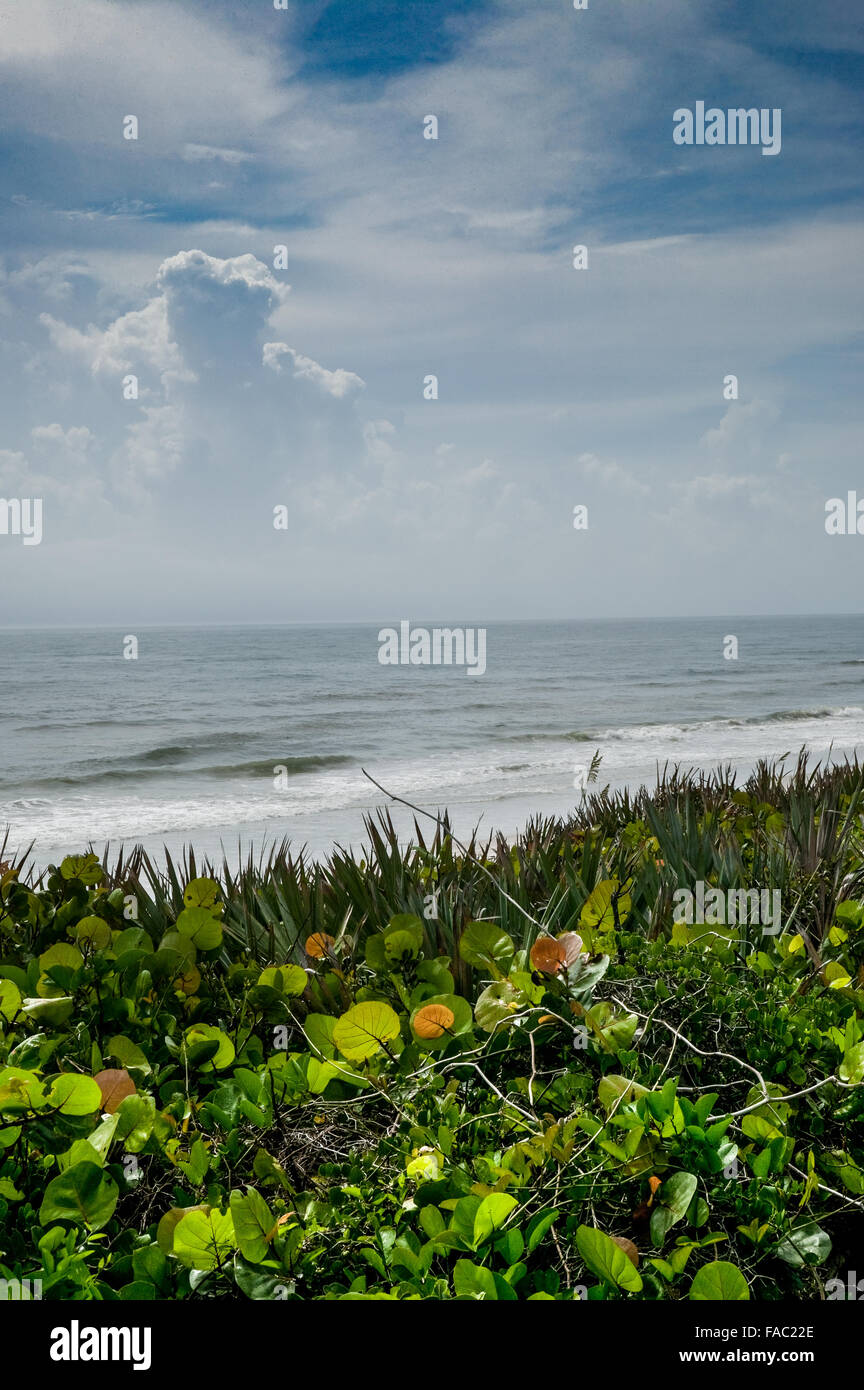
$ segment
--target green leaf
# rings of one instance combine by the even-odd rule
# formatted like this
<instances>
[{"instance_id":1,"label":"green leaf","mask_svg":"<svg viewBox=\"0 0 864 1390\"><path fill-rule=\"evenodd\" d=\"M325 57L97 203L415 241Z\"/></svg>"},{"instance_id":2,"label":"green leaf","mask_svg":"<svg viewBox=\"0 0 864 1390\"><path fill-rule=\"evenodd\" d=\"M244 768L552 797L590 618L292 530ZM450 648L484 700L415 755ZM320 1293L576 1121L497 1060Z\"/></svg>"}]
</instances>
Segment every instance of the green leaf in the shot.
<instances>
[{"instance_id":1,"label":"green leaf","mask_svg":"<svg viewBox=\"0 0 864 1390\"><path fill-rule=\"evenodd\" d=\"M504 1193L492 1193L482 1199L474 1218L472 1244L475 1249L502 1227L509 1215L518 1204L515 1198Z\"/></svg>"},{"instance_id":2,"label":"green leaf","mask_svg":"<svg viewBox=\"0 0 864 1390\"><path fill-rule=\"evenodd\" d=\"M22 1002L22 995L17 986L10 980L3 978L0 982L0 1017L5 1018L7 1022L12 1020L21 1008Z\"/></svg>"},{"instance_id":3,"label":"green leaf","mask_svg":"<svg viewBox=\"0 0 864 1390\"><path fill-rule=\"evenodd\" d=\"M465 1297L481 1300L498 1300L499 1295L494 1276L491 1270L465 1259L456 1262L453 1274L454 1289L457 1297Z\"/></svg>"},{"instance_id":4,"label":"green leaf","mask_svg":"<svg viewBox=\"0 0 864 1390\"><path fill-rule=\"evenodd\" d=\"M178 1165L192 1186L199 1187L204 1181L210 1169L210 1154L202 1139L198 1137L192 1146L188 1161L178 1159Z\"/></svg>"},{"instance_id":5,"label":"green leaf","mask_svg":"<svg viewBox=\"0 0 864 1390\"><path fill-rule=\"evenodd\" d=\"M74 972L81 968L84 962L84 958L78 947L66 942L56 942L39 957L39 967L41 972L45 973L57 965ZM41 992L37 985L37 994Z\"/></svg>"},{"instance_id":6,"label":"green leaf","mask_svg":"<svg viewBox=\"0 0 864 1390\"><path fill-rule=\"evenodd\" d=\"M61 1114L80 1116L92 1114L102 1108L102 1094L99 1086L93 1078L75 1073L64 1073L56 1078L47 1097L47 1104Z\"/></svg>"},{"instance_id":7,"label":"green leaf","mask_svg":"<svg viewBox=\"0 0 864 1390\"><path fill-rule=\"evenodd\" d=\"M553 1224L562 1215L557 1208L538 1213L529 1223L526 1230L526 1245L528 1253L532 1253L541 1242Z\"/></svg>"},{"instance_id":8,"label":"green leaf","mask_svg":"<svg viewBox=\"0 0 864 1390\"><path fill-rule=\"evenodd\" d=\"M335 1057L336 1050L333 1041L333 1037L336 1021L331 1015L316 1013L310 1013L306 1017L302 1025L310 1045L324 1057L331 1059Z\"/></svg>"},{"instance_id":9,"label":"green leaf","mask_svg":"<svg viewBox=\"0 0 864 1390\"><path fill-rule=\"evenodd\" d=\"M73 856L68 856L63 859L60 866L60 872L63 879L68 880L77 879L85 885L93 886L101 882L103 873L98 857L94 852L85 855Z\"/></svg>"},{"instance_id":10,"label":"green leaf","mask_svg":"<svg viewBox=\"0 0 864 1390\"><path fill-rule=\"evenodd\" d=\"M221 897L221 889L218 883L210 878L203 877L190 880L184 891L183 898L185 908L203 909L215 916L220 915L222 910Z\"/></svg>"},{"instance_id":11,"label":"green leaf","mask_svg":"<svg viewBox=\"0 0 864 1390\"><path fill-rule=\"evenodd\" d=\"M222 1213L216 1208L191 1210L179 1220L174 1230L173 1252L184 1265L201 1270L211 1270L224 1263L236 1247L236 1242L233 1219L230 1213Z\"/></svg>"},{"instance_id":12,"label":"green leaf","mask_svg":"<svg viewBox=\"0 0 864 1390\"><path fill-rule=\"evenodd\" d=\"M155 1123L156 1111L155 1100L151 1095L137 1094L126 1097L121 1103L116 1112L118 1124L116 1137L124 1142L124 1146L127 1152L136 1153L141 1151L149 1139Z\"/></svg>"},{"instance_id":13,"label":"green leaf","mask_svg":"<svg viewBox=\"0 0 864 1390\"><path fill-rule=\"evenodd\" d=\"M832 1250L831 1237L814 1222L810 1221L790 1231L789 1235L774 1248L773 1254L794 1268L819 1264L825 1261Z\"/></svg>"},{"instance_id":14,"label":"green leaf","mask_svg":"<svg viewBox=\"0 0 864 1390\"><path fill-rule=\"evenodd\" d=\"M207 909L200 907L187 907L179 914L176 924L176 930L182 938L186 938L202 951L212 950L222 944L223 932L221 924Z\"/></svg>"},{"instance_id":15,"label":"green leaf","mask_svg":"<svg viewBox=\"0 0 864 1390\"><path fill-rule=\"evenodd\" d=\"M94 1230L100 1229L111 1219L118 1200L119 1192L116 1182L96 1163L84 1161L75 1165L48 1183L39 1212L39 1222L44 1226L58 1220L65 1220L84 1225Z\"/></svg>"},{"instance_id":16,"label":"green leaf","mask_svg":"<svg viewBox=\"0 0 864 1390\"><path fill-rule=\"evenodd\" d=\"M214 1053L199 1065L200 1071L223 1070L233 1062L235 1055L235 1048L230 1038L221 1030L213 1025L195 1024L185 1030L184 1037L188 1051L202 1043L216 1042L217 1046Z\"/></svg>"},{"instance_id":17,"label":"green leaf","mask_svg":"<svg viewBox=\"0 0 864 1390\"><path fill-rule=\"evenodd\" d=\"M521 993L507 979L487 986L478 997L474 1010L476 1021L485 1032L493 1032L499 1024L509 1019L525 1001Z\"/></svg>"},{"instance_id":18,"label":"green leaf","mask_svg":"<svg viewBox=\"0 0 864 1390\"><path fill-rule=\"evenodd\" d=\"M576 1235L576 1244L584 1263L601 1280L631 1292L639 1292L642 1288L642 1279L632 1262L618 1245L605 1232L582 1225L577 1228Z\"/></svg>"},{"instance_id":19,"label":"green leaf","mask_svg":"<svg viewBox=\"0 0 864 1390\"><path fill-rule=\"evenodd\" d=\"M363 1061L373 1056L379 1051L382 1044L397 1037L400 1031L399 1017L389 1005L379 1000L369 1000L354 1006L337 1020L333 1033L333 1041L341 1054L351 1061Z\"/></svg>"},{"instance_id":20,"label":"green leaf","mask_svg":"<svg viewBox=\"0 0 864 1390\"><path fill-rule=\"evenodd\" d=\"M271 1301L286 1298L289 1290L293 1287L292 1281L279 1269L271 1269L252 1265L237 1254L234 1261L234 1275L238 1286L243 1294L248 1298L255 1301Z\"/></svg>"},{"instance_id":21,"label":"green leaf","mask_svg":"<svg viewBox=\"0 0 864 1390\"><path fill-rule=\"evenodd\" d=\"M672 1224L675 1224L685 1216L698 1186L698 1179L692 1174L685 1171L678 1171L665 1180L658 1192L658 1200L669 1209L673 1219Z\"/></svg>"},{"instance_id":22,"label":"green leaf","mask_svg":"<svg viewBox=\"0 0 864 1390\"><path fill-rule=\"evenodd\" d=\"M608 1074L601 1079L598 1085L598 1099L608 1114L615 1108L617 1114L623 1106L648 1094L648 1088L641 1084L616 1074Z\"/></svg>"},{"instance_id":23,"label":"green leaf","mask_svg":"<svg viewBox=\"0 0 864 1390\"><path fill-rule=\"evenodd\" d=\"M70 931L79 946L84 945L95 951L100 951L111 945L112 935L110 926L104 919L92 915L82 918Z\"/></svg>"},{"instance_id":24,"label":"green leaf","mask_svg":"<svg viewBox=\"0 0 864 1390\"><path fill-rule=\"evenodd\" d=\"M859 1084L864 1078L864 1042L860 1042L855 1045L846 1049L838 1073L840 1079L854 1085Z\"/></svg>"},{"instance_id":25,"label":"green leaf","mask_svg":"<svg viewBox=\"0 0 864 1390\"><path fill-rule=\"evenodd\" d=\"M292 963L288 963L283 965L264 968L257 982L258 986L270 986L282 994L289 997L298 997L305 992L308 982L307 972L300 966Z\"/></svg>"},{"instance_id":26,"label":"green leaf","mask_svg":"<svg viewBox=\"0 0 864 1390\"><path fill-rule=\"evenodd\" d=\"M629 893L621 890L619 881L610 879L598 882L583 907L580 916L580 923L599 932L613 931L615 926L615 911L617 907L619 924L623 925L631 912L631 898Z\"/></svg>"},{"instance_id":27,"label":"green leaf","mask_svg":"<svg viewBox=\"0 0 864 1390\"><path fill-rule=\"evenodd\" d=\"M715 1261L702 1267L694 1277L689 1293L689 1299L700 1301L749 1301L750 1295L746 1279L737 1267L726 1261Z\"/></svg>"},{"instance_id":28,"label":"green leaf","mask_svg":"<svg viewBox=\"0 0 864 1390\"><path fill-rule=\"evenodd\" d=\"M515 948L511 937L495 923L486 921L475 921L467 925L462 933L459 943L459 952L461 957L470 964L480 969L485 969L498 976L500 972L498 967L505 968L513 958Z\"/></svg>"},{"instance_id":29,"label":"green leaf","mask_svg":"<svg viewBox=\"0 0 864 1390\"><path fill-rule=\"evenodd\" d=\"M392 964L400 962L406 959L415 959L419 954L421 947L410 932L405 931L387 932L383 943L386 960Z\"/></svg>"},{"instance_id":30,"label":"green leaf","mask_svg":"<svg viewBox=\"0 0 864 1390\"><path fill-rule=\"evenodd\" d=\"M41 1026L46 1024L59 1026L68 1021L74 1011L75 1003L73 996L61 996L53 998L36 998L30 997L24 998L21 1010Z\"/></svg>"},{"instance_id":31,"label":"green leaf","mask_svg":"<svg viewBox=\"0 0 864 1390\"><path fill-rule=\"evenodd\" d=\"M143 1050L128 1038L123 1035L116 1035L109 1040L106 1050L107 1054L117 1060L122 1067L129 1069L137 1069L146 1074L150 1074L151 1068L150 1063Z\"/></svg>"},{"instance_id":32,"label":"green leaf","mask_svg":"<svg viewBox=\"0 0 864 1390\"><path fill-rule=\"evenodd\" d=\"M260 1264L270 1252L270 1240L275 1227L275 1219L266 1202L254 1188L250 1187L245 1195L238 1191L231 1191L230 1205L237 1242L242 1256L252 1264Z\"/></svg>"}]
</instances>

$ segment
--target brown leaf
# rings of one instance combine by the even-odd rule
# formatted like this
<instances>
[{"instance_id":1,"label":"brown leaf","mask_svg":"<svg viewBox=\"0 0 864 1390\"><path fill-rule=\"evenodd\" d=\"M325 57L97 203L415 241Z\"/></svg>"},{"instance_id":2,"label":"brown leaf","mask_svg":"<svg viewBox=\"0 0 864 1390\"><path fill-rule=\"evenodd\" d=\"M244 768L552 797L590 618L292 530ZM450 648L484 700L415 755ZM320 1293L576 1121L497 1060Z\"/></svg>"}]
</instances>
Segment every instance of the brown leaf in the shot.
<instances>
[{"instance_id":1,"label":"brown leaf","mask_svg":"<svg viewBox=\"0 0 864 1390\"><path fill-rule=\"evenodd\" d=\"M530 956L531 964L535 970L546 974L555 975L566 963L566 951L564 946L550 936L542 936L537 938L531 949Z\"/></svg>"},{"instance_id":2,"label":"brown leaf","mask_svg":"<svg viewBox=\"0 0 864 1390\"><path fill-rule=\"evenodd\" d=\"M136 1093L137 1088L129 1073L126 1069L106 1069L96 1074L94 1078L101 1091L103 1112L114 1115L124 1099Z\"/></svg>"}]
</instances>

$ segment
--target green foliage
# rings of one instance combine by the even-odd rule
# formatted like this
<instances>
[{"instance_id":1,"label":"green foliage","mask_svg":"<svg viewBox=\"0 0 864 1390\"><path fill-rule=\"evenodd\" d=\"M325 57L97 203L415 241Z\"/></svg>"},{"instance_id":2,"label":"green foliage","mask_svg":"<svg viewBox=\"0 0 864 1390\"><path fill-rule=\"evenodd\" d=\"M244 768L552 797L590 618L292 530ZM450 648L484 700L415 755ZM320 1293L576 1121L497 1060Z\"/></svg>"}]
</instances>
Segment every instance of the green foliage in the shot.
<instances>
[{"instance_id":1,"label":"green foliage","mask_svg":"<svg viewBox=\"0 0 864 1390\"><path fill-rule=\"evenodd\" d=\"M0 1278L41 1278L46 1299L281 1299L658 1300L818 1300L826 1279L846 1268L864 1191L864 853L858 768L799 769L788 779L763 766L740 789L726 778L670 778L652 795L589 795L572 822L534 821L515 845L457 846L444 823L431 842L404 847L386 818L368 823L369 855L314 864L279 853L239 871L169 861L162 873L140 853L110 869L91 853L69 857L31 886L18 865L0 874ZM741 921L732 933L674 923L673 892L698 880L724 889L780 888L784 911L779 933Z\"/></svg>"}]
</instances>

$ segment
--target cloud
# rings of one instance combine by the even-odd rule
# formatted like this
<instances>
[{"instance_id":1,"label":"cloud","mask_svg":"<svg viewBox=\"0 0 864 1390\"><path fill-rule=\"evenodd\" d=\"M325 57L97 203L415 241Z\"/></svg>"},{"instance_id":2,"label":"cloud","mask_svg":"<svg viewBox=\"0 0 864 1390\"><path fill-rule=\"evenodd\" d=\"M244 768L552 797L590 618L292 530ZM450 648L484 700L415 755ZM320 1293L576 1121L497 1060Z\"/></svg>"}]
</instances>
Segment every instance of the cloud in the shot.
<instances>
[{"instance_id":1,"label":"cloud","mask_svg":"<svg viewBox=\"0 0 864 1390\"><path fill-rule=\"evenodd\" d=\"M584 477L596 479L606 486L625 494L648 495L652 492L649 486L615 461L599 459L595 454L588 452L578 456L577 461Z\"/></svg>"},{"instance_id":2,"label":"cloud","mask_svg":"<svg viewBox=\"0 0 864 1390\"><path fill-rule=\"evenodd\" d=\"M255 158L249 152L226 148L220 148L202 144L188 143L182 149L182 157L189 162L223 162L230 165L242 164Z\"/></svg>"},{"instance_id":3,"label":"cloud","mask_svg":"<svg viewBox=\"0 0 864 1390\"><path fill-rule=\"evenodd\" d=\"M82 331L44 312L39 319L47 329L53 343L61 352L76 358L87 366L94 376L118 377L134 368L150 368L163 380L169 374L180 375L184 369L179 347L172 339L169 321L169 299L165 294L152 298L143 309L132 311L121 316L103 330L91 324Z\"/></svg>"},{"instance_id":4,"label":"cloud","mask_svg":"<svg viewBox=\"0 0 864 1390\"><path fill-rule=\"evenodd\" d=\"M341 368L334 371L328 370L310 358L299 353L282 342L264 343L262 358L264 365L278 374L282 371L281 358L289 355L293 364L295 377L312 381L326 393L336 398L342 398L352 391L362 389L365 385L364 381L356 374Z\"/></svg>"},{"instance_id":5,"label":"cloud","mask_svg":"<svg viewBox=\"0 0 864 1390\"><path fill-rule=\"evenodd\" d=\"M101 498L98 529L59 489L52 497L52 528L27 581L13 570L7 601L46 620L140 608L145 618L350 617L389 608L395 592L423 607L534 615L591 603L597 612L674 611L716 602L720 586L756 605L786 545L800 557L800 575L782 602L832 603L838 564L807 546L816 490L832 496L856 484L860 444L856 397L862 299L856 169L861 133L842 62L793 63L755 11L730 30L721 11L674 0L634 9L629 0L603 0L601 23L561 5L527 9L522 0L495 0L458 27L443 62L345 74L305 62L305 11L191 1L35 0L5 16L0 101L10 152L10 198L2 204L1 456L20 473ZM784 109L784 151L774 162L736 150L674 150L670 113L689 99L741 91ZM815 21L805 0L784 0L790 32L811 33ZM697 563L681 586L681 553L696 561L710 517L713 575ZM571 507L591 488L591 530L574 539ZM276 537L270 523L274 503L289 504L291 531ZM287 245L294 292L273 264L274 246ZM738 373L743 400L723 403L723 375ZM572 270L573 244L589 246L589 270ZM139 115L140 139L122 140L124 114ZM422 139L426 113L439 114L439 141ZM440 399L423 401L423 377L439 375ZM139 377L139 398L124 398L123 377ZM748 552L747 585L737 589L741 548ZM836 32L851 28L841 2Z\"/></svg>"}]
</instances>

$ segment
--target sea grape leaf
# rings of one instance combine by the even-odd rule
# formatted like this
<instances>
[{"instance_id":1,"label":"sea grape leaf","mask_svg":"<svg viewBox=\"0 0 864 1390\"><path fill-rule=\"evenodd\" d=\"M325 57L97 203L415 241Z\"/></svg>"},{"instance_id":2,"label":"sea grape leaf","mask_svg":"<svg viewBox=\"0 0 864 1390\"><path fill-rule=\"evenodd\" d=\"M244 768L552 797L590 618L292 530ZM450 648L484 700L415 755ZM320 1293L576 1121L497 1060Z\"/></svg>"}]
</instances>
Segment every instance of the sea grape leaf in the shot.
<instances>
[{"instance_id":1,"label":"sea grape leaf","mask_svg":"<svg viewBox=\"0 0 864 1390\"><path fill-rule=\"evenodd\" d=\"M337 1020L333 1033L333 1040L340 1053L352 1062L366 1060L376 1054L383 1044L398 1036L400 1029L399 1017L389 1005L380 1000L369 1000L353 1006Z\"/></svg>"},{"instance_id":2,"label":"sea grape leaf","mask_svg":"<svg viewBox=\"0 0 864 1390\"><path fill-rule=\"evenodd\" d=\"M586 1266L600 1279L630 1292L639 1292L642 1288L642 1278L625 1252L605 1233L598 1229L581 1225L576 1232L576 1245Z\"/></svg>"},{"instance_id":3,"label":"sea grape leaf","mask_svg":"<svg viewBox=\"0 0 864 1390\"><path fill-rule=\"evenodd\" d=\"M750 1293L745 1277L736 1266L726 1261L715 1261L705 1265L697 1271L690 1288L689 1299L699 1301L749 1301Z\"/></svg>"},{"instance_id":4,"label":"sea grape leaf","mask_svg":"<svg viewBox=\"0 0 864 1390\"><path fill-rule=\"evenodd\" d=\"M65 1220L97 1230L107 1224L113 1214L119 1195L117 1184L97 1163L84 1161L76 1164L47 1183L39 1213L39 1222L44 1226L58 1220Z\"/></svg>"}]
</instances>

